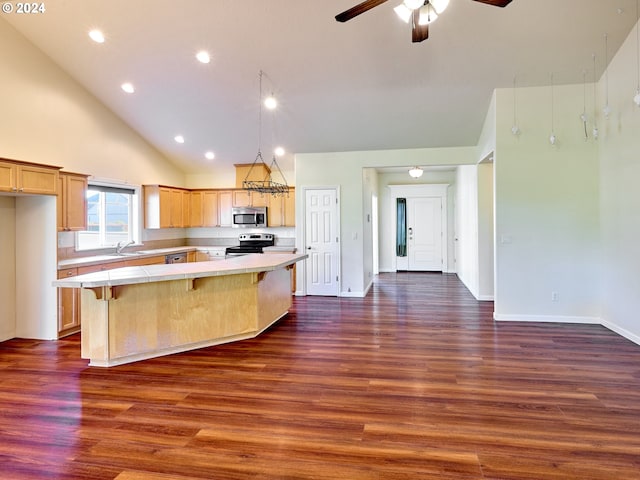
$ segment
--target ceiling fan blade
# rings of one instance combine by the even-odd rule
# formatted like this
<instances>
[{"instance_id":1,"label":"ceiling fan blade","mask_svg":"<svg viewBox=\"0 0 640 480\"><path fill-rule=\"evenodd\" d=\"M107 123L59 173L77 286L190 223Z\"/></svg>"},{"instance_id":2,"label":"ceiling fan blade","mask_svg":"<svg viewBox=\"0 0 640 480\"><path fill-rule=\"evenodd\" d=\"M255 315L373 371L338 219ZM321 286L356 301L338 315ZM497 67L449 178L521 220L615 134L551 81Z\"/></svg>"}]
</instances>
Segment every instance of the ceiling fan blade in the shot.
<instances>
[{"instance_id":1,"label":"ceiling fan blade","mask_svg":"<svg viewBox=\"0 0 640 480\"><path fill-rule=\"evenodd\" d=\"M474 1L482 3L499 7L506 7L513 0L474 0Z\"/></svg>"},{"instance_id":2,"label":"ceiling fan blade","mask_svg":"<svg viewBox=\"0 0 640 480\"><path fill-rule=\"evenodd\" d=\"M335 19L339 22L345 22L361 14L366 12L371 9L384 3L389 0L367 0L363 2L337 15L336 15Z\"/></svg>"},{"instance_id":3,"label":"ceiling fan blade","mask_svg":"<svg viewBox=\"0 0 640 480\"><path fill-rule=\"evenodd\" d=\"M419 9L413 10L412 19L412 42L415 43L421 42L429 38L429 29L428 24L423 25L419 25Z\"/></svg>"}]
</instances>

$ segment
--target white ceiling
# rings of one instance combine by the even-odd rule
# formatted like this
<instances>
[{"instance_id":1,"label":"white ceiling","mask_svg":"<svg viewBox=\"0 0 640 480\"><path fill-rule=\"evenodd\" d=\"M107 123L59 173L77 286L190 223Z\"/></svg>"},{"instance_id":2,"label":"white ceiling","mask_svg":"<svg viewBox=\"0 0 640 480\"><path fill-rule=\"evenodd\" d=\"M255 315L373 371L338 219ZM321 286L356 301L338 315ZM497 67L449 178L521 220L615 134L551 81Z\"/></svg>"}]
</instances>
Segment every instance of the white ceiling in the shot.
<instances>
[{"instance_id":1,"label":"white ceiling","mask_svg":"<svg viewBox=\"0 0 640 480\"><path fill-rule=\"evenodd\" d=\"M511 87L515 75L519 86L548 85L551 71L556 83L582 83L584 71L593 79L593 54L597 54L597 77L604 71L604 33L608 35L609 59L636 23L636 0L516 0L503 9L465 0L452 0L448 10L432 25L428 41L412 45L409 26L399 21L392 9L400 0L390 1L346 23L337 23L333 17L361 0L47 0L45 14L2 16L159 150L187 172L211 171L212 165L253 162L258 148L259 71L264 70L263 90L280 98L280 109L274 114L263 112L262 148L268 164L273 139L295 153L476 145L494 87ZM108 41L101 45L91 42L86 33L92 28L102 28ZM213 61L207 65L198 64L193 55L202 48L209 51ZM134 95L124 94L119 85L128 80L138 89ZM217 158L212 162L203 158L205 150L214 150ZM284 169L291 168L291 154L280 162ZM187 141L181 146L172 139L181 133Z\"/></svg>"}]
</instances>

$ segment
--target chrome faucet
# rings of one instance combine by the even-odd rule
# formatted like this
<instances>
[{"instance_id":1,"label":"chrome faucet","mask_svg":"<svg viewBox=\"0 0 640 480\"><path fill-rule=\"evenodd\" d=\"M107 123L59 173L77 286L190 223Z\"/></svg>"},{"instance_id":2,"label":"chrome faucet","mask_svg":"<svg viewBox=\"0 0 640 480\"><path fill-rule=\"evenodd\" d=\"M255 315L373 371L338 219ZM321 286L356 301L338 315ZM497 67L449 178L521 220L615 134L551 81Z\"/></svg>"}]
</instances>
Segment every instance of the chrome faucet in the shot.
<instances>
[{"instance_id":1,"label":"chrome faucet","mask_svg":"<svg viewBox=\"0 0 640 480\"><path fill-rule=\"evenodd\" d=\"M116 246L116 254L121 254L125 247L132 245L136 242L132 241L131 241L127 243L123 245L122 246L122 242L118 242Z\"/></svg>"}]
</instances>

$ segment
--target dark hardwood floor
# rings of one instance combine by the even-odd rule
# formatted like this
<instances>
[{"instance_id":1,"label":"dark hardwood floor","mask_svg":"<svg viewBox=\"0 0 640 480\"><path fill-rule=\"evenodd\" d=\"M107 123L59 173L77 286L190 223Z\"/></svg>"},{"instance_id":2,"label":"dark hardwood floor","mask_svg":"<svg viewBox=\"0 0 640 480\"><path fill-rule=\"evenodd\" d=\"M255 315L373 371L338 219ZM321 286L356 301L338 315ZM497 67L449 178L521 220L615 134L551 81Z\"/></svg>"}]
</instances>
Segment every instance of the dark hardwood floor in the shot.
<instances>
[{"instance_id":1,"label":"dark hardwood floor","mask_svg":"<svg viewBox=\"0 0 640 480\"><path fill-rule=\"evenodd\" d=\"M182 480L187 479L475 479L640 479L640 347L600 326L493 323L491 302L477 303L453 275L404 273L381 275L366 298L296 298L291 313L259 338L107 369L89 368L79 356L79 335L55 342L14 339L0 344L0 479Z\"/></svg>"}]
</instances>

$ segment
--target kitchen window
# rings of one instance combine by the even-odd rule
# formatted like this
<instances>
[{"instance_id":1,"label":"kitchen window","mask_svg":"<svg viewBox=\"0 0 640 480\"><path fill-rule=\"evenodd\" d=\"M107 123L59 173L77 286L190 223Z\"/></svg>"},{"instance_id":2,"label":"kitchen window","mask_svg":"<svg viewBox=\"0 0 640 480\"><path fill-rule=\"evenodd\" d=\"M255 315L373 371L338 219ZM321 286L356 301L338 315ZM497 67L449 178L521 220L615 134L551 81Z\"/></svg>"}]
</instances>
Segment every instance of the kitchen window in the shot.
<instances>
[{"instance_id":1,"label":"kitchen window","mask_svg":"<svg viewBox=\"0 0 640 480\"><path fill-rule=\"evenodd\" d=\"M130 242L139 243L140 238L139 225L140 200L139 187L92 183L90 181L87 192L87 231L77 232L76 241L76 250L85 250L115 247L118 243L122 245Z\"/></svg>"}]
</instances>

